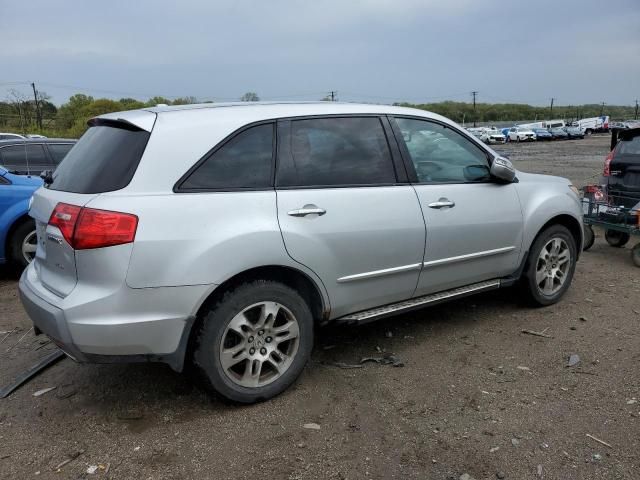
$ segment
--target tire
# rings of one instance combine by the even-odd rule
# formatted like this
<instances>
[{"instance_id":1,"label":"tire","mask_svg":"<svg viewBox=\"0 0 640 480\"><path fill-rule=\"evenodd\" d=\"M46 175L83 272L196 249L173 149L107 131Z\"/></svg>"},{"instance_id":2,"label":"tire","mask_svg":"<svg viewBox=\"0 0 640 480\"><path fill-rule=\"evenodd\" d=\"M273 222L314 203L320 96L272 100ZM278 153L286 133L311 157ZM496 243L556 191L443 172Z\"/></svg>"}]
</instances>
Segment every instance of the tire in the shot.
<instances>
[{"instance_id":1,"label":"tire","mask_svg":"<svg viewBox=\"0 0 640 480\"><path fill-rule=\"evenodd\" d=\"M593 131L591 129L588 129L585 131L585 135L589 136L592 135Z\"/></svg>"},{"instance_id":2,"label":"tire","mask_svg":"<svg viewBox=\"0 0 640 480\"><path fill-rule=\"evenodd\" d=\"M520 137L518 135L517 137L517 141L516 139L517 143L518 143L522 142L521 141Z\"/></svg>"},{"instance_id":3,"label":"tire","mask_svg":"<svg viewBox=\"0 0 640 480\"><path fill-rule=\"evenodd\" d=\"M640 243L634 246L631 251L631 257L634 264L638 267L640 267Z\"/></svg>"},{"instance_id":4,"label":"tire","mask_svg":"<svg viewBox=\"0 0 640 480\"><path fill-rule=\"evenodd\" d=\"M14 231L9 239L8 248L9 258L11 262L20 267L24 268L30 264L35 254L35 249L37 245L37 239L35 226L35 222L32 220L28 220L19 225ZM29 252L23 250L23 246L29 250Z\"/></svg>"},{"instance_id":5,"label":"tire","mask_svg":"<svg viewBox=\"0 0 640 480\"><path fill-rule=\"evenodd\" d=\"M532 244L521 282L522 292L527 303L534 306L546 306L554 304L560 300L570 286L575 270L577 251L575 240L567 228L561 225L553 225L542 231ZM568 259L563 263L559 263L563 257ZM555 250L556 245L559 246L559 250Z\"/></svg>"},{"instance_id":6,"label":"tire","mask_svg":"<svg viewBox=\"0 0 640 480\"><path fill-rule=\"evenodd\" d=\"M619 248L624 247L629 240L631 236L627 233L614 230L605 230L605 238L608 244L613 247Z\"/></svg>"},{"instance_id":7,"label":"tire","mask_svg":"<svg viewBox=\"0 0 640 480\"><path fill-rule=\"evenodd\" d=\"M589 225L584 225L583 232L584 239L583 246L583 251L587 251L588 250L592 247L595 242L595 234L593 228Z\"/></svg>"},{"instance_id":8,"label":"tire","mask_svg":"<svg viewBox=\"0 0 640 480\"><path fill-rule=\"evenodd\" d=\"M297 291L276 281L257 280L239 286L229 291L204 314L200 328L196 333L193 361L206 388L233 402L247 404L266 400L277 395L289 387L299 376L310 357L313 346L313 333L314 323L310 308ZM280 364L281 373L274 367Z\"/></svg>"}]
</instances>

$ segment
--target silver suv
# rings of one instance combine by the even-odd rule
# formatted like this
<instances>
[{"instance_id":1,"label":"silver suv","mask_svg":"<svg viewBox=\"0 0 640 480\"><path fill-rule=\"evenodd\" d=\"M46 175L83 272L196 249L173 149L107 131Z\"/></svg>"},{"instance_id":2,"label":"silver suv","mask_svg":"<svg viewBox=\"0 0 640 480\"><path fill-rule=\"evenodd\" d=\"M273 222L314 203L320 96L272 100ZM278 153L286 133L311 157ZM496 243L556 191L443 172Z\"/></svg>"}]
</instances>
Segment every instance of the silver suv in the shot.
<instances>
[{"instance_id":1,"label":"silver suv","mask_svg":"<svg viewBox=\"0 0 640 480\"><path fill-rule=\"evenodd\" d=\"M162 361L180 372L187 361L201 373L206 385L229 400L248 403L272 397L287 388L299 376L312 351L315 326L330 322L358 324L458 297L517 284L533 304L546 305L559 301L570 285L582 242L581 210L576 190L567 179L516 172L509 162L447 119L424 111L398 107L328 103L229 104L162 107L109 114L90 120L90 127L44 186L34 194L30 214L37 222L38 243L36 258L20 278L21 299L38 332L46 333L72 358L81 362Z\"/></svg>"}]
</instances>

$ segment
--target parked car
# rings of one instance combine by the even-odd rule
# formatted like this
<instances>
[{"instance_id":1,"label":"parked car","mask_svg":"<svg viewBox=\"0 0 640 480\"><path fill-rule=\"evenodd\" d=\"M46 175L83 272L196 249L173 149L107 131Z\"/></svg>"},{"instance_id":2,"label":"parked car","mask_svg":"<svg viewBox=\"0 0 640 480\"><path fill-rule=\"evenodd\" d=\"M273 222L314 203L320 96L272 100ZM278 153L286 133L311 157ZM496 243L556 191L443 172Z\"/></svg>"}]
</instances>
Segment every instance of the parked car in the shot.
<instances>
[{"instance_id":1,"label":"parked car","mask_svg":"<svg viewBox=\"0 0 640 480\"><path fill-rule=\"evenodd\" d=\"M486 128L482 127L471 127L466 129L470 134L479 139L481 139L481 138L483 134L486 130Z\"/></svg>"},{"instance_id":2,"label":"parked car","mask_svg":"<svg viewBox=\"0 0 640 480\"><path fill-rule=\"evenodd\" d=\"M612 134L611 150L605 160L602 183L605 187L605 193L611 205L633 208L640 202L640 128L613 129Z\"/></svg>"},{"instance_id":3,"label":"parked car","mask_svg":"<svg viewBox=\"0 0 640 480\"><path fill-rule=\"evenodd\" d=\"M495 129L486 129L480 137L480 140L487 144L500 144L506 142L506 138L499 130Z\"/></svg>"},{"instance_id":4,"label":"parked car","mask_svg":"<svg viewBox=\"0 0 640 480\"><path fill-rule=\"evenodd\" d=\"M536 141L536 135L533 131L528 128L522 127L511 127L508 132L509 140L518 142L525 141Z\"/></svg>"},{"instance_id":5,"label":"parked car","mask_svg":"<svg viewBox=\"0 0 640 480\"><path fill-rule=\"evenodd\" d=\"M38 139L49 138L45 136L40 134L27 134L26 137L29 138L40 138Z\"/></svg>"},{"instance_id":6,"label":"parked car","mask_svg":"<svg viewBox=\"0 0 640 480\"><path fill-rule=\"evenodd\" d=\"M561 128L551 128L550 127L549 132L552 136L554 140L565 140L569 138L569 137L566 131Z\"/></svg>"},{"instance_id":7,"label":"parked car","mask_svg":"<svg viewBox=\"0 0 640 480\"><path fill-rule=\"evenodd\" d=\"M581 128L573 126L568 126L563 129L567 135L569 139L584 139L585 135L584 131Z\"/></svg>"},{"instance_id":8,"label":"parked car","mask_svg":"<svg viewBox=\"0 0 640 480\"><path fill-rule=\"evenodd\" d=\"M25 174L38 175L46 170L54 170L71 148L72 148L76 141L71 139L39 139L24 138L15 140L0 140L0 165L9 171L16 174Z\"/></svg>"},{"instance_id":9,"label":"parked car","mask_svg":"<svg viewBox=\"0 0 640 480\"><path fill-rule=\"evenodd\" d=\"M0 265L9 262L25 267L33 259L36 249L36 241L35 222L28 214L29 201L34 191L42 185L42 178L31 176L15 175L0 166Z\"/></svg>"},{"instance_id":10,"label":"parked car","mask_svg":"<svg viewBox=\"0 0 640 480\"><path fill-rule=\"evenodd\" d=\"M11 133L6 133L0 132L0 140L18 140L27 138L19 134Z\"/></svg>"},{"instance_id":11,"label":"parked car","mask_svg":"<svg viewBox=\"0 0 640 480\"><path fill-rule=\"evenodd\" d=\"M610 116L603 116L580 119L572 123L572 125L580 128L586 135L590 135L594 133L601 132L609 132L609 126Z\"/></svg>"},{"instance_id":12,"label":"parked car","mask_svg":"<svg viewBox=\"0 0 640 480\"><path fill-rule=\"evenodd\" d=\"M517 172L509 162L453 122L429 112L401 107L320 102L294 104L210 105L159 107L103 115L88 122L90 127L44 186L35 192L30 214L36 221L39 240L35 259L20 278L20 296L37 332L49 335L69 356L81 362L162 361L180 371L188 360L201 374L207 386L229 400L248 403L270 398L286 389L300 374L312 351L315 326L328 323L359 324L450 299L517 284L535 306L557 303L570 286L582 242L582 211L577 191L567 179Z\"/></svg>"},{"instance_id":13,"label":"parked car","mask_svg":"<svg viewBox=\"0 0 640 480\"><path fill-rule=\"evenodd\" d=\"M547 129L541 128L535 128L533 130L536 136L536 139L540 141L547 140L553 140L553 136Z\"/></svg>"}]
</instances>

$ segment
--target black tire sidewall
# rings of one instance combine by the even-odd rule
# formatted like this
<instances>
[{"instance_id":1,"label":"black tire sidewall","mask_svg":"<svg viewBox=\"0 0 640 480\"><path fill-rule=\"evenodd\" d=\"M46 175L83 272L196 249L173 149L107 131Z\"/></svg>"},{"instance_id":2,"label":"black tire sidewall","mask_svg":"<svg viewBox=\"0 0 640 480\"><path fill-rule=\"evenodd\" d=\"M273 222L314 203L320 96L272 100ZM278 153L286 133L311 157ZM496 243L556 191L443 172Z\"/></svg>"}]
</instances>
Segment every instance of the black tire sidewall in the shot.
<instances>
[{"instance_id":1,"label":"black tire sidewall","mask_svg":"<svg viewBox=\"0 0 640 480\"><path fill-rule=\"evenodd\" d=\"M28 263L22 253L22 243L26 237L36 229L34 220L28 220L19 225L12 233L10 238L8 247L10 260L14 264L24 268L28 266Z\"/></svg>"},{"instance_id":2,"label":"black tire sidewall","mask_svg":"<svg viewBox=\"0 0 640 480\"><path fill-rule=\"evenodd\" d=\"M309 358L313 347L314 325L313 318L309 307L304 300L296 291L285 285L274 281L257 281L243 284L228 292L223 296L222 300L215 304L205 316L196 341L196 348L194 354L194 362L207 386L226 399L238 403L253 403L274 397L289 387L301 373ZM288 308L297 319L300 333L298 349L292 364L282 376L271 383L262 387L248 388L236 384L226 375L219 361L221 340L227 325L235 315L247 307L262 301L274 301Z\"/></svg>"},{"instance_id":3,"label":"black tire sidewall","mask_svg":"<svg viewBox=\"0 0 640 480\"><path fill-rule=\"evenodd\" d=\"M614 230L605 230L605 239L610 246L617 248L622 248L627 244L630 239L630 235L625 232L621 232Z\"/></svg>"},{"instance_id":4,"label":"black tire sidewall","mask_svg":"<svg viewBox=\"0 0 640 480\"><path fill-rule=\"evenodd\" d=\"M595 232L594 232L592 227L588 225L585 225L584 230L584 234L583 251L587 251L588 250L594 245L595 241Z\"/></svg>"},{"instance_id":5,"label":"black tire sidewall","mask_svg":"<svg viewBox=\"0 0 640 480\"><path fill-rule=\"evenodd\" d=\"M553 225L540 233L532 244L524 274L524 280L525 293L530 303L537 306L546 306L551 305L559 301L566 292L570 286L574 275L577 257L577 248L575 240L567 228L561 225ZM566 242L569 247L571 255L571 264L564 284L560 290L551 296L544 295L539 290L535 280L537 261L542 248L554 237L562 238Z\"/></svg>"}]
</instances>

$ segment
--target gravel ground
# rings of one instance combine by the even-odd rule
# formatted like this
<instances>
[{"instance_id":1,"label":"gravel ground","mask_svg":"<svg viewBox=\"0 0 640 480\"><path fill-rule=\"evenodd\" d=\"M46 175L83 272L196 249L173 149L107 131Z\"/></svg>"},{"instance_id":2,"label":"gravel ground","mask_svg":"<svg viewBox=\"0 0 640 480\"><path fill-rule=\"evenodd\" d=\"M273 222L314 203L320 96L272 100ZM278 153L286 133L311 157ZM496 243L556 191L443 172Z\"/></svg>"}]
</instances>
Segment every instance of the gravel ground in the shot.
<instances>
[{"instance_id":1,"label":"gravel ground","mask_svg":"<svg viewBox=\"0 0 640 480\"><path fill-rule=\"evenodd\" d=\"M228 406L208 396L163 365L79 365L66 358L0 402L0 478L161 478L386 479L390 478L457 479L465 472L477 479L640 479L640 306L636 302L640 288L640 272L631 262L628 249L609 248L600 235L591 251L582 254L572 287L562 302L546 309L528 309L519 304L510 290L498 291L356 328L327 328L318 332L312 361L294 387L270 402L247 407ZM524 171L567 175L577 186L598 178L607 149L608 136L595 136L584 140L499 147ZM0 386L53 348L43 338L34 336L16 295L16 273L0 269L0 331L11 331L0 336ZM404 361L404 367L366 363L363 368L341 369L335 363L355 364L365 356L380 355L380 351L392 353ZM522 334L523 329L546 332L550 338ZM570 368L567 364L570 354L579 354L580 362ZM36 398L33 393L48 387L58 388ZM314 422L320 429L304 428Z\"/></svg>"}]
</instances>

